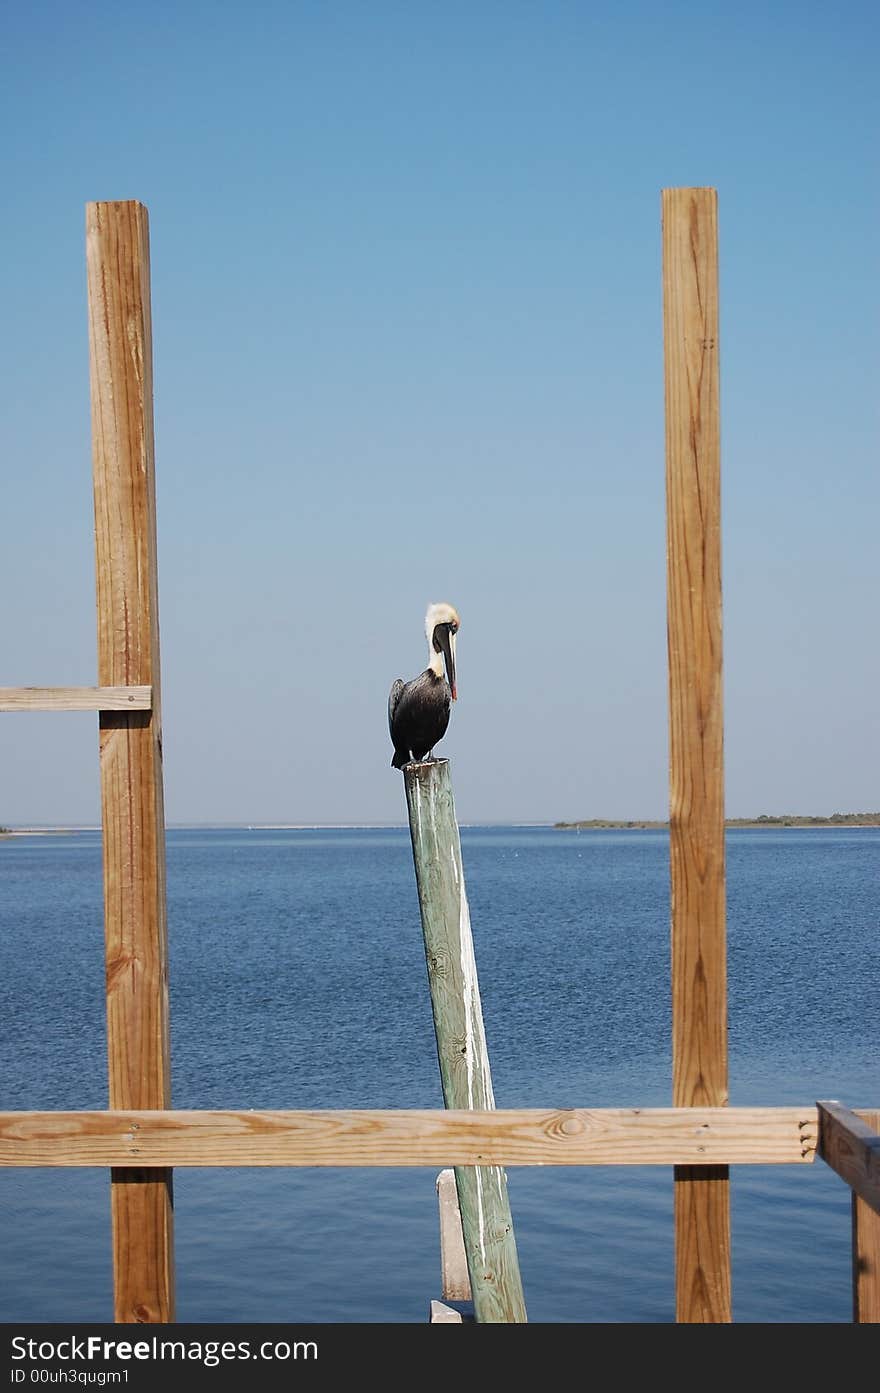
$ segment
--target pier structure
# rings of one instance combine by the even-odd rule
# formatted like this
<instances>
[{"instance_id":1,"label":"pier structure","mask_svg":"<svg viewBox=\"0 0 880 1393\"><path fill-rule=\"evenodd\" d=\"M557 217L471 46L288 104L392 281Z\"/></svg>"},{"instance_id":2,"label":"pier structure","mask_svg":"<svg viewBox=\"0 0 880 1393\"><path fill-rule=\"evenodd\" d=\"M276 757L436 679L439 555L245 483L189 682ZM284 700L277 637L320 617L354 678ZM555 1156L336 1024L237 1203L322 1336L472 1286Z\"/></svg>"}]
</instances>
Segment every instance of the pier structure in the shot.
<instances>
[{"instance_id":1,"label":"pier structure","mask_svg":"<svg viewBox=\"0 0 880 1393\"><path fill-rule=\"evenodd\" d=\"M448 948L448 903L467 904L445 760L406 770L415 860L445 1102L440 1110L177 1110L170 1097L170 1055L148 213L138 201L89 203L86 222L99 667L95 687L0 687L0 711L96 710L102 803L109 1109L0 1112L0 1166L105 1167L109 1170L116 1323L163 1323L175 1321L172 1171L185 1166L438 1166L442 1279L429 1319L453 1323L470 1302L475 1320L498 1322L526 1319L503 1171L510 1166L664 1165L674 1167L676 1321L719 1324L733 1320L729 1175L731 1166L828 1164L852 1191L853 1321L880 1322L880 1098L864 1108L821 1099L796 1107L728 1106L723 747L717 195L712 188L670 188L661 197L665 401L673 1059L670 1108L494 1108L473 962L462 960L448 980L437 967ZM462 1031L462 1067L455 1070L442 1042ZM473 1217L488 1195L494 1186L493 1232ZM487 1277L504 1273L505 1300L486 1298Z\"/></svg>"}]
</instances>

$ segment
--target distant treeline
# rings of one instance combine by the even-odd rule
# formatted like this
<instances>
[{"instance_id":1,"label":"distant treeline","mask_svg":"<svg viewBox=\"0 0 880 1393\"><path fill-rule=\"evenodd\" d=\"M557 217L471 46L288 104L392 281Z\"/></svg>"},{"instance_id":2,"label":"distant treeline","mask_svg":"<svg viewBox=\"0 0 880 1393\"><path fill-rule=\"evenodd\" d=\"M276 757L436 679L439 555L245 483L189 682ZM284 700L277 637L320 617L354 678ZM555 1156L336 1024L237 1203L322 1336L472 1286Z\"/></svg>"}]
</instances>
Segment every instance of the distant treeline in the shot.
<instances>
[{"instance_id":1,"label":"distant treeline","mask_svg":"<svg viewBox=\"0 0 880 1393\"><path fill-rule=\"evenodd\" d=\"M775 816L762 814L754 818L731 818L725 820L725 826L746 828L774 826L792 827L811 826L880 826L880 812L836 813L829 815L781 815ZM615 828L654 829L668 828L668 821L591 819L572 822L556 822L553 827L560 829L611 829Z\"/></svg>"}]
</instances>

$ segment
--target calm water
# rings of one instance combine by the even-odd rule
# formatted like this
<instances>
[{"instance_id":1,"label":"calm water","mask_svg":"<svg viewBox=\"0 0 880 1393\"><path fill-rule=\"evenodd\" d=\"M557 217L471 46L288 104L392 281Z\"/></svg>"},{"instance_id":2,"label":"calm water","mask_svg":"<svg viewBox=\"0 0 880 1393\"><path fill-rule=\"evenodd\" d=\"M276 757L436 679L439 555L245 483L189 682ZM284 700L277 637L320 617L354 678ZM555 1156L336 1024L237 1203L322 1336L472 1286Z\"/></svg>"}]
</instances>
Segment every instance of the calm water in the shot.
<instances>
[{"instance_id":1,"label":"calm water","mask_svg":"<svg viewBox=\"0 0 880 1393\"><path fill-rule=\"evenodd\" d=\"M169 830L168 877L174 1106L195 1108L440 1107L442 1103L409 839L406 830L259 831ZM493 1078L498 1106L665 1106L671 1102L668 843L665 832L565 832L544 828L464 828L462 845ZM728 917L731 1104L807 1104L831 1096L856 1107L879 1106L878 830L728 832ZM422 1322L440 1289L435 1170L254 1170L176 1170L175 1230L180 1322ZM83 833L0 842L0 1109L106 1108L100 837ZM671 1172L670 1168L511 1168L509 1186L529 1318L539 1322L670 1322L674 1318ZM849 1191L826 1166L740 1167L731 1172L735 1320L746 1322L845 1322L851 1320ZM1 1172L0 1321L111 1321L112 1317L108 1181L104 1170L22 1170Z\"/></svg>"}]
</instances>

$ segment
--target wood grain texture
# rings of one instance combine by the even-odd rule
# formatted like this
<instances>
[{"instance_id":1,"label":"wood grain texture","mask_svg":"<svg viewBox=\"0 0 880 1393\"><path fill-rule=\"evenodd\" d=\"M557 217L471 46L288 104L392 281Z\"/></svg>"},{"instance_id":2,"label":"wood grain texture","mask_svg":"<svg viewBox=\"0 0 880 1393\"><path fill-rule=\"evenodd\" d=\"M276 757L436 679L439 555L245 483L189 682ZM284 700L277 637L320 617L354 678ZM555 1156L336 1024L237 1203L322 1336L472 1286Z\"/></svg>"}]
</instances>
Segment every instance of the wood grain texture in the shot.
<instances>
[{"instance_id":1,"label":"wood grain texture","mask_svg":"<svg viewBox=\"0 0 880 1393\"><path fill-rule=\"evenodd\" d=\"M436 1184L437 1189L440 1232L441 1294L444 1300L470 1301L471 1291L454 1170L448 1167L439 1173Z\"/></svg>"},{"instance_id":2,"label":"wood grain texture","mask_svg":"<svg viewBox=\"0 0 880 1393\"><path fill-rule=\"evenodd\" d=\"M728 1099L723 745L719 370L716 193L711 189L663 189L662 212L667 531L667 620L669 683L670 813L673 1042L673 1102L679 1106L722 1106ZM675 1179L677 1320L684 1322L724 1322L731 1321L729 1188L722 1168L711 1178L680 1173Z\"/></svg>"},{"instance_id":3,"label":"wood grain texture","mask_svg":"<svg viewBox=\"0 0 880 1393\"><path fill-rule=\"evenodd\" d=\"M493 1109L494 1100L459 837L448 760L433 760L408 765L403 769L428 977L444 1101L448 1109ZM505 1173L501 1166L455 1167L455 1179L476 1322L484 1323L523 1323L527 1318Z\"/></svg>"},{"instance_id":4,"label":"wood grain texture","mask_svg":"<svg viewBox=\"0 0 880 1393\"><path fill-rule=\"evenodd\" d=\"M146 208L135 202L89 203L85 212L95 519L99 684L109 686L151 686L152 712L102 711L99 719L103 833L109 1090L111 1108L169 1108L170 1076L163 786L162 779L158 599L152 394L152 353L148 220ZM173 1319L172 1205L170 1173L112 1175L115 1314L117 1322L165 1322Z\"/></svg>"},{"instance_id":5,"label":"wood grain texture","mask_svg":"<svg viewBox=\"0 0 880 1393\"><path fill-rule=\"evenodd\" d=\"M845 1107L835 1100L820 1100L818 1104L819 1130L817 1153L853 1190L865 1203L880 1213L880 1136L876 1129L855 1112Z\"/></svg>"},{"instance_id":6,"label":"wood grain texture","mask_svg":"<svg viewBox=\"0 0 880 1393\"><path fill-rule=\"evenodd\" d=\"M0 1112L0 1166L308 1166L512 1166L679 1165L711 1169L721 1163L770 1165L811 1164L816 1153L817 1108L811 1107L688 1109L498 1109L242 1111L143 1110L83 1112Z\"/></svg>"},{"instance_id":7,"label":"wood grain texture","mask_svg":"<svg viewBox=\"0 0 880 1393\"><path fill-rule=\"evenodd\" d=\"M853 1305L853 1318L856 1323L880 1323L880 1213L854 1192L852 1198ZM876 1133L880 1134L880 1109L859 1114L863 1121Z\"/></svg>"},{"instance_id":8,"label":"wood grain texture","mask_svg":"<svg viewBox=\"0 0 880 1393\"><path fill-rule=\"evenodd\" d=\"M0 687L0 711L59 711L150 710L152 705L152 689L149 685L131 686L84 687Z\"/></svg>"}]
</instances>

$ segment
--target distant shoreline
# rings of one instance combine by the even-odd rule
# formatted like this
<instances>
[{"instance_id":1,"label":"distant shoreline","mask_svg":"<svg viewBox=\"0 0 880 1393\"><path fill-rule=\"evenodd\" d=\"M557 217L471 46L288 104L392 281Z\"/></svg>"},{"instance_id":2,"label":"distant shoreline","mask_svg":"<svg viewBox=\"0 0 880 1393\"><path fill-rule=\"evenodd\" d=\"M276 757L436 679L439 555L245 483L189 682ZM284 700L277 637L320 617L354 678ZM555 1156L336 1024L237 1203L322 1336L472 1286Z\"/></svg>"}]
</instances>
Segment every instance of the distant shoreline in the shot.
<instances>
[{"instance_id":1,"label":"distant shoreline","mask_svg":"<svg viewBox=\"0 0 880 1393\"><path fill-rule=\"evenodd\" d=\"M880 812L873 813L832 814L827 816L783 815L776 816L762 815L755 818L730 818L725 820L725 828L752 830L787 828L825 830L840 828L880 828ZM226 823L168 823L165 831L245 831L260 832L293 830L300 831L357 830L377 831L406 829L406 823L298 823L294 824ZM669 830L669 820L634 819L630 820L587 819L576 821L538 822L460 823L461 828L501 827L520 828L526 827L573 831L610 830ZM100 824L62 826L0 827L0 839L25 836L71 835L84 832L101 832Z\"/></svg>"},{"instance_id":2,"label":"distant shoreline","mask_svg":"<svg viewBox=\"0 0 880 1393\"><path fill-rule=\"evenodd\" d=\"M826 830L843 827L880 827L880 813L859 813L855 814L835 814L828 816L785 815L775 816L762 815L756 818L725 818L725 828L747 829L786 828ZM557 822L552 825L557 830L600 830L607 829L630 830L669 830L669 820L614 820L592 819L573 822Z\"/></svg>"},{"instance_id":3,"label":"distant shoreline","mask_svg":"<svg viewBox=\"0 0 880 1393\"><path fill-rule=\"evenodd\" d=\"M72 834L85 831L101 831L100 826L78 826L74 827L61 826L57 827L0 827L0 837L35 836Z\"/></svg>"}]
</instances>

